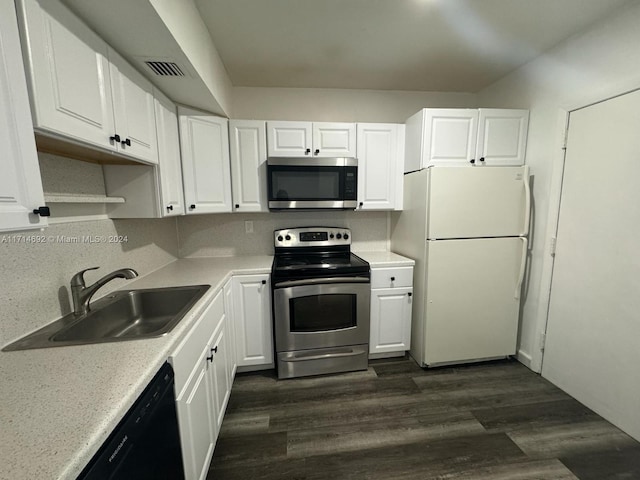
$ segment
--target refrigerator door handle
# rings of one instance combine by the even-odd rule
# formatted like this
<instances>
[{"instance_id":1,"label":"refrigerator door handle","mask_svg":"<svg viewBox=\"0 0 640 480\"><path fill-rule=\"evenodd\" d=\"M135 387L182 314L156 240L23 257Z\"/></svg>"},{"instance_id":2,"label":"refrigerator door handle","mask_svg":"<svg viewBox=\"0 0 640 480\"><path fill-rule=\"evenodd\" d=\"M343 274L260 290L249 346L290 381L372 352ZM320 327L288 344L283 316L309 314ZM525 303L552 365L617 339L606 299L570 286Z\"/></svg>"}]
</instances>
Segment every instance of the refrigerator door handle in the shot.
<instances>
[{"instance_id":1,"label":"refrigerator door handle","mask_svg":"<svg viewBox=\"0 0 640 480\"><path fill-rule=\"evenodd\" d=\"M526 236L529 232L529 228L531 208L531 192L530 185L529 168L526 164L523 168L523 178L525 193L525 214L523 230L522 236Z\"/></svg>"},{"instance_id":2,"label":"refrigerator door handle","mask_svg":"<svg viewBox=\"0 0 640 480\"><path fill-rule=\"evenodd\" d=\"M520 295L525 272L527 255L527 250L528 242L526 237L519 237L522 241L522 253L520 269L518 280L514 296L516 300L520 299Z\"/></svg>"}]
</instances>

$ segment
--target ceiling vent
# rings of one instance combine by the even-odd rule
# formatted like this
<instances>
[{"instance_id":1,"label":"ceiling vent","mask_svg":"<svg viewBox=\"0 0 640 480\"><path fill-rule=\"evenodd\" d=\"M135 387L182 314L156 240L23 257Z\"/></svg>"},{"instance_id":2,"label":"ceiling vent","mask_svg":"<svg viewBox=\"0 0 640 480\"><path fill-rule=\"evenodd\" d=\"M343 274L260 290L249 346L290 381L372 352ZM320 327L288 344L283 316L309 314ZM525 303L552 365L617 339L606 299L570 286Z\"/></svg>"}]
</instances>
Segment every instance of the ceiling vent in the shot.
<instances>
[{"instance_id":1,"label":"ceiling vent","mask_svg":"<svg viewBox=\"0 0 640 480\"><path fill-rule=\"evenodd\" d=\"M155 75L162 76L184 77L185 74L178 64L173 62L161 61L145 61L144 63L153 71Z\"/></svg>"}]
</instances>

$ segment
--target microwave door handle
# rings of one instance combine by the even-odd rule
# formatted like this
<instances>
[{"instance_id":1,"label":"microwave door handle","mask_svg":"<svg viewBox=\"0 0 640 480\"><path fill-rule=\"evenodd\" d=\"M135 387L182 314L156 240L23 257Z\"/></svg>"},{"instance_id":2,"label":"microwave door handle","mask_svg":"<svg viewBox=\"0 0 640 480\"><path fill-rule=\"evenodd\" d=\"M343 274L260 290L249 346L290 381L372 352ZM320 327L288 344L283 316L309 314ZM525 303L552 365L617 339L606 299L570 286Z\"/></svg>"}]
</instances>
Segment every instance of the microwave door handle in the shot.
<instances>
[{"instance_id":1,"label":"microwave door handle","mask_svg":"<svg viewBox=\"0 0 640 480\"><path fill-rule=\"evenodd\" d=\"M291 280L275 283L273 288L313 285L321 284L352 283L370 283L370 279L366 277L330 277L326 278L321 278L298 280Z\"/></svg>"}]
</instances>

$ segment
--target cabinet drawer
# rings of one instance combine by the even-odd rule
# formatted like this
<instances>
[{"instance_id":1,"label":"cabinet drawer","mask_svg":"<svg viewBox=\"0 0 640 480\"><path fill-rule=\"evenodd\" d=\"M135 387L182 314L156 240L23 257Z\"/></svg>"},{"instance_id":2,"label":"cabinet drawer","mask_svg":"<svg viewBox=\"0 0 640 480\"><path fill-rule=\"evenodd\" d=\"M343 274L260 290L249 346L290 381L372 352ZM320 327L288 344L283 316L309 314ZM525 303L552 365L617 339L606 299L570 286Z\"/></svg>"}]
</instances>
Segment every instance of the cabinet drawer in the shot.
<instances>
[{"instance_id":1,"label":"cabinet drawer","mask_svg":"<svg viewBox=\"0 0 640 480\"><path fill-rule=\"evenodd\" d=\"M413 267L393 267L389 268L371 268L371 289L383 288L410 287L413 285Z\"/></svg>"},{"instance_id":2,"label":"cabinet drawer","mask_svg":"<svg viewBox=\"0 0 640 480\"><path fill-rule=\"evenodd\" d=\"M211 337L212 334L224 317L224 298L220 290L211 302L206 308L189 333L186 338L182 340L170 358L175 372L175 391L178 396L186 384L194 368L197 364L200 355Z\"/></svg>"}]
</instances>

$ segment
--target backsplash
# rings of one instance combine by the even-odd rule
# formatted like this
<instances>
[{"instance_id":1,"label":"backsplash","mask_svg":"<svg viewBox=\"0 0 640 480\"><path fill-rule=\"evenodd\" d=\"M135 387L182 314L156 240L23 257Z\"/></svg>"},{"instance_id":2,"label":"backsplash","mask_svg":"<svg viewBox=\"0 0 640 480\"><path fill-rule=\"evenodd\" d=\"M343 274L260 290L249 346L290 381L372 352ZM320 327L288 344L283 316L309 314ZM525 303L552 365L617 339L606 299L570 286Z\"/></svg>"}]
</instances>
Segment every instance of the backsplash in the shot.
<instances>
[{"instance_id":1,"label":"backsplash","mask_svg":"<svg viewBox=\"0 0 640 480\"><path fill-rule=\"evenodd\" d=\"M87 267L100 266L100 270L87 273L87 283L91 283L107 273L122 267L133 267L141 275L145 275L176 259L178 250L175 219L151 220L104 220L52 225L42 231L7 233L0 233L0 264L2 268L2 287L0 291L0 347L5 345L71 311L71 302L69 282L73 274ZM128 281L117 279L103 287L98 293L98 297L112 290L123 288Z\"/></svg>"},{"instance_id":2,"label":"backsplash","mask_svg":"<svg viewBox=\"0 0 640 480\"><path fill-rule=\"evenodd\" d=\"M344 211L324 212L283 212L243 214L239 213L211 215L193 215L178 218L178 226L180 249L180 257L224 256L245 255L273 255L273 231L282 228L305 226L334 226L350 228L352 232L352 250L357 251L388 251L388 212L362 212ZM253 222L253 233L246 233L245 222Z\"/></svg>"}]
</instances>

